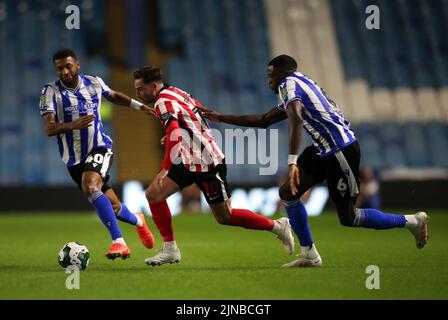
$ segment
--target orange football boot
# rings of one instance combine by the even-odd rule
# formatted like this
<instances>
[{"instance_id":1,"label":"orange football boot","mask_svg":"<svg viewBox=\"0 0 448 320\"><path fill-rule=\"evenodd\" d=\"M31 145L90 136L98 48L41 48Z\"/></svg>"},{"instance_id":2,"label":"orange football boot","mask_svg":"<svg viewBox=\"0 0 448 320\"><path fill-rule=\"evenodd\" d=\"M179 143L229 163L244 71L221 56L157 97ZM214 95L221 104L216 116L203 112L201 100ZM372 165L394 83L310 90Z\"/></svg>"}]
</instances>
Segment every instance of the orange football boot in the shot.
<instances>
[{"instance_id":1,"label":"orange football boot","mask_svg":"<svg viewBox=\"0 0 448 320\"><path fill-rule=\"evenodd\" d=\"M146 223L143 213L139 212L136 213L141 219L143 221L143 225L140 227L135 227L135 228L142 243L146 248L151 249L154 247L154 243L155 241L154 237Z\"/></svg>"},{"instance_id":2,"label":"orange football boot","mask_svg":"<svg viewBox=\"0 0 448 320\"><path fill-rule=\"evenodd\" d=\"M130 257L131 252L129 247L120 243L113 243L111 248L107 251L105 255L108 259L112 259L113 260L116 258L121 257L122 259L126 259Z\"/></svg>"}]
</instances>

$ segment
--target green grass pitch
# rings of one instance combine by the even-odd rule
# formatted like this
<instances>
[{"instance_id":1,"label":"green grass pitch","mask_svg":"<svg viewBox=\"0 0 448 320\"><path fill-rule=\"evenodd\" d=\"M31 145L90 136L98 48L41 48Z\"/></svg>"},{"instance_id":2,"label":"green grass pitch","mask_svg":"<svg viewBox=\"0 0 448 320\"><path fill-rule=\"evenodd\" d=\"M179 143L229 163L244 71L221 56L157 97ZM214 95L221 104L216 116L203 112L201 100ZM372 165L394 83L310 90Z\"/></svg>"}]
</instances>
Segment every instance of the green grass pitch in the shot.
<instances>
[{"instance_id":1,"label":"green grass pitch","mask_svg":"<svg viewBox=\"0 0 448 320\"><path fill-rule=\"evenodd\" d=\"M131 226L119 223L132 252L131 259L110 261L103 256L110 245L109 236L96 215L79 213L51 214L23 214L15 213L0 215L0 299L448 299L448 212L430 210L430 241L423 250L416 249L414 239L408 231L403 229L382 231L345 228L339 225L335 213L330 211L310 220L313 236L324 262L323 268L305 269L281 269L281 265L294 258L286 254L280 244L271 233L217 225L211 215L184 214L173 219L177 241L182 253L182 261L178 264L150 267L142 263L145 258L154 254L161 244L161 239L151 219L147 218L149 226L156 236L156 248L149 251L142 246L135 231ZM80 273L80 290L69 290L64 286L68 275L58 266L57 255L61 246L68 241L77 241L86 245L92 254L88 269ZM380 290L368 290L365 285L367 276L366 267L370 265L377 265L380 270Z\"/></svg>"}]
</instances>

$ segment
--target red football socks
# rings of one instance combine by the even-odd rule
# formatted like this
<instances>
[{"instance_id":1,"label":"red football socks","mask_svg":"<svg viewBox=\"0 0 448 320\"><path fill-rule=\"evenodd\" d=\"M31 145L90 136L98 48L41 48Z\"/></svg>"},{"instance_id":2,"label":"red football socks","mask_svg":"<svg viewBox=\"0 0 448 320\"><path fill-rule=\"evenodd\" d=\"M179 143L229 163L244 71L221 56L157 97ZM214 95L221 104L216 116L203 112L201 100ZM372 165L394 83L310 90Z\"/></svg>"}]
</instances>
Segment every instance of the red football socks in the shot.
<instances>
[{"instance_id":1,"label":"red football socks","mask_svg":"<svg viewBox=\"0 0 448 320\"><path fill-rule=\"evenodd\" d=\"M232 226L238 226L243 227L247 229L262 230L272 231L274 225L274 221L263 216L257 214L245 209L232 209L231 222Z\"/></svg>"},{"instance_id":2,"label":"red football socks","mask_svg":"<svg viewBox=\"0 0 448 320\"><path fill-rule=\"evenodd\" d=\"M170 210L166 201L152 204L149 205L152 213L152 218L158 229L162 237L164 242L170 242L175 240L174 235L172 224L172 219Z\"/></svg>"}]
</instances>

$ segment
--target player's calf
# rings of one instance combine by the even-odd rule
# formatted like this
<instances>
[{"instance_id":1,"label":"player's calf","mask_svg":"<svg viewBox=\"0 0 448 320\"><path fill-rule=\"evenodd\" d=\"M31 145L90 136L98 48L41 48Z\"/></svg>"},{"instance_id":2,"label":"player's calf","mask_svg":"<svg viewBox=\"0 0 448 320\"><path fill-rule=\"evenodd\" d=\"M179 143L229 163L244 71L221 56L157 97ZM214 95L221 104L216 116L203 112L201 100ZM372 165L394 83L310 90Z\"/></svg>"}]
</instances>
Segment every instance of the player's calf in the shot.
<instances>
[{"instance_id":1,"label":"player's calf","mask_svg":"<svg viewBox=\"0 0 448 320\"><path fill-rule=\"evenodd\" d=\"M215 220L221 225L232 225L231 219L232 220L230 215L225 215L223 216L215 216Z\"/></svg>"},{"instance_id":2,"label":"player's calf","mask_svg":"<svg viewBox=\"0 0 448 320\"><path fill-rule=\"evenodd\" d=\"M347 212L342 212L342 213L338 211L338 218L341 225L347 227L353 227L354 225L355 219L355 215L351 213Z\"/></svg>"},{"instance_id":3,"label":"player's calf","mask_svg":"<svg viewBox=\"0 0 448 320\"><path fill-rule=\"evenodd\" d=\"M232 210L229 203L229 200L223 202L215 204L210 204L211 209L215 219L219 224L224 225L232 225Z\"/></svg>"},{"instance_id":4,"label":"player's calf","mask_svg":"<svg viewBox=\"0 0 448 320\"><path fill-rule=\"evenodd\" d=\"M232 209L230 206L230 199L222 203L211 205L212 211L219 224L243 227L247 229L258 230L264 230L273 232L282 243L287 253L291 254L294 250L294 239L291 232L291 227L287 218L281 218L275 221L245 209Z\"/></svg>"}]
</instances>

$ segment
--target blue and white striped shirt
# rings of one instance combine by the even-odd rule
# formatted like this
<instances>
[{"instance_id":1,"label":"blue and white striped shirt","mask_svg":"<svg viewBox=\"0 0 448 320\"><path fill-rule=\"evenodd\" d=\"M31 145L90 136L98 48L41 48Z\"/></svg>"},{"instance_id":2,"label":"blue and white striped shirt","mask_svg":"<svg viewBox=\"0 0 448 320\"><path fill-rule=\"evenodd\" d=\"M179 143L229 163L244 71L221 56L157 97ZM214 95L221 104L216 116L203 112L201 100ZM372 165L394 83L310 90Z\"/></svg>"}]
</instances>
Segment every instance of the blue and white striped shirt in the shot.
<instances>
[{"instance_id":1,"label":"blue and white striped shirt","mask_svg":"<svg viewBox=\"0 0 448 320\"><path fill-rule=\"evenodd\" d=\"M109 96L111 91L101 78L94 76L80 75L77 89L70 89L65 87L60 80L48 84L44 86L41 92L40 103L40 112L42 116L48 113L54 113L56 122L61 123L66 123L74 121L82 116L94 114L95 118L92 125L84 129L71 131L57 135L57 140L62 161L69 167L76 165L82 162L92 150L99 147L112 148L112 141L110 137L105 134L100 115L101 100L102 95Z\"/></svg>"},{"instance_id":2,"label":"blue and white striped shirt","mask_svg":"<svg viewBox=\"0 0 448 320\"><path fill-rule=\"evenodd\" d=\"M317 154L322 157L332 154L357 140L348 120L345 119L338 107L331 98L326 95L325 91L318 86L313 80L298 72L296 72L286 78L279 86L279 93L281 104L276 107L285 113L288 104L293 101L298 100L303 104L302 113L303 121L305 129L311 137L314 145L317 149Z\"/></svg>"}]
</instances>

